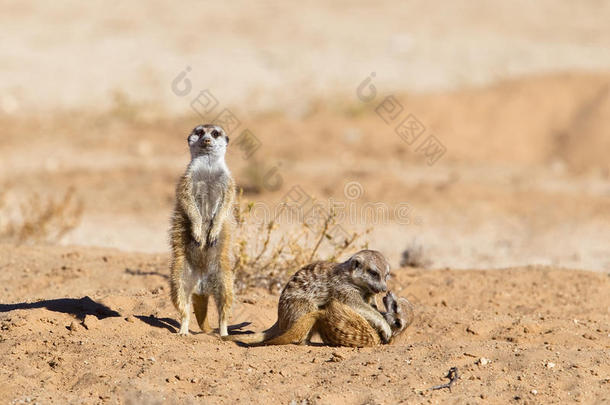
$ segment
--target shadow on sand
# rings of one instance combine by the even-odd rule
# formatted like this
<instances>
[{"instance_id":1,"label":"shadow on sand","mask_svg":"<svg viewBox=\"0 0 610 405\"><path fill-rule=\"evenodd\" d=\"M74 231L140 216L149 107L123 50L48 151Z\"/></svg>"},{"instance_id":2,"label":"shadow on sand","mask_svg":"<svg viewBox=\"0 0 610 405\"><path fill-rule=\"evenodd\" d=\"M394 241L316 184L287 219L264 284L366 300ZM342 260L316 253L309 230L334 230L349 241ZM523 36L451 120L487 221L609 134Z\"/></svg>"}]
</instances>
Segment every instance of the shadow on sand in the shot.
<instances>
[{"instance_id":1,"label":"shadow on sand","mask_svg":"<svg viewBox=\"0 0 610 405\"><path fill-rule=\"evenodd\" d=\"M96 316L99 320L109 317L117 317L121 316L118 312L113 310L105 305L92 300L90 297L86 296L81 298L62 298L47 300L42 300L37 302L29 303L0 304L0 313L16 310L45 308L50 311L71 314L81 321L88 315Z\"/></svg>"},{"instance_id":2,"label":"shadow on sand","mask_svg":"<svg viewBox=\"0 0 610 405\"><path fill-rule=\"evenodd\" d=\"M158 318L154 316L135 315L135 319L136 318L149 325L154 327L166 329L173 333L177 333L180 326L179 322L174 319L170 318ZM228 331L238 330L251 324L248 322L244 322L242 323L228 326ZM200 334L204 332L199 331L188 331L191 333L196 334ZM218 334L218 327L212 332Z\"/></svg>"}]
</instances>

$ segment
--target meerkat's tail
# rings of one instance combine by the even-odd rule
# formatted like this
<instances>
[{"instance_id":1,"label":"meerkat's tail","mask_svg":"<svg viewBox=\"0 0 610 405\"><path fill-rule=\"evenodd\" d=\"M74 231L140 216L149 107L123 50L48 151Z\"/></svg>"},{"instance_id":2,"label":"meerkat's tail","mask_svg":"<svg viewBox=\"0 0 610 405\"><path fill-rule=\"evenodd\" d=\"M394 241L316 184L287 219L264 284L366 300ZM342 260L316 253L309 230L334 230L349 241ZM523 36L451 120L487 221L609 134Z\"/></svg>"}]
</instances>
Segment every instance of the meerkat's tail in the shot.
<instances>
[{"instance_id":1,"label":"meerkat's tail","mask_svg":"<svg viewBox=\"0 0 610 405\"><path fill-rule=\"evenodd\" d=\"M234 341L252 346L274 345L297 344L303 342L307 337L317 321L325 314L325 310L318 310L305 314L295 322L292 327L283 333L281 333L278 321L272 327L265 331L257 333L244 335L230 335L222 338L224 340Z\"/></svg>"},{"instance_id":2,"label":"meerkat's tail","mask_svg":"<svg viewBox=\"0 0 610 405\"><path fill-rule=\"evenodd\" d=\"M249 334L241 334L222 336L221 339L227 341L232 341L250 345L264 344L266 340L272 339L280 334L279 323L277 322L268 329L262 332L255 333Z\"/></svg>"}]
</instances>

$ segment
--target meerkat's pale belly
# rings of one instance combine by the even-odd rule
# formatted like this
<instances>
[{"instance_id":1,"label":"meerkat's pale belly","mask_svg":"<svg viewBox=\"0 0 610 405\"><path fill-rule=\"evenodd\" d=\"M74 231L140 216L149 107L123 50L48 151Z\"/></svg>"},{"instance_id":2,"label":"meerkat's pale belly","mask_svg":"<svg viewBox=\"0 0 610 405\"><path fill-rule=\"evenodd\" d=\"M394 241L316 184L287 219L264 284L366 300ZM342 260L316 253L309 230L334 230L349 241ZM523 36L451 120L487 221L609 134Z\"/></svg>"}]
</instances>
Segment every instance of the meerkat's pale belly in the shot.
<instances>
[{"instance_id":1,"label":"meerkat's pale belly","mask_svg":"<svg viewBox=\"0 0 610 405\"><path fill-rule=\"evenodd\" d=\"M193 189L194 197L201 214L204 223L209 222L214 218L222 201L223 195L223 185L215 179L214 176L209 176L212 178L207 178L194 182Z\"/></svg>"}]
</instances>

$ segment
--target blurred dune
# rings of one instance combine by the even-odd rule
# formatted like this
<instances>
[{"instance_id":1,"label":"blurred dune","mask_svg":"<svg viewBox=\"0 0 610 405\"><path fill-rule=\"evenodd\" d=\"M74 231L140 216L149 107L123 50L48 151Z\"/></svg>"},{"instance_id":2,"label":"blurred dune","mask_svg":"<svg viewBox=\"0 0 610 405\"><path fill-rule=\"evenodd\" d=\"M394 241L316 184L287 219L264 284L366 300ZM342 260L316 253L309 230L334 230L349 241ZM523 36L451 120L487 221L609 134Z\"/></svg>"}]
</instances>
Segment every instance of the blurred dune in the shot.
<instances>
[{"instance_id":1,"label":"blurred dune","mask_svg":"<svg viewBox=\"0 0 610 405\"><path fill-rule=\"evenodd\" d=\"M371 72L376 72L378 82L390 92L408 91L423 92L452 90L466 86L478 86L532 74L574 71L608 71L610 67L610 3L596 0L480 1L457 0L440 4L419 0L349 1L328 2L317 0L297 5L273 1L250 2L243 0L228 3L190 0L178 3L158 1L122 3L118 2L68 0L58 4L36 0L24 2L1 1L2 59L0 63L0 109L10 112L70 108L109 107L117 90L137 102L153 102L174 113L181 113L186 107L185 101L170 91L171 81L188 66L194 91L210 88L223 105L237 105L249 112L273 109L295 113L305 110L311 99L331 97L337 93L350 96L359 82Z\"/></svg>"},{"instance_id":2,"label":"blurred dune","mask_svg":"<svg viewBox=\"0 0 610 405\"><path fill-rule=\"evenodd\" d=\"M534 75L481 87L423 94L395 93L406 114L412 114L425 125L426 135L434 134L447 150L437 163L430 167L417 148L404 142L394 131L397 121L387 125L375 111L387 94L380 85L377 99L368 103L339 96L315 102L307 114L299 118L278 112L241 114L242 127L251 129L262 145L252 157L245 159L238 143L230 148L228 160L239 184L247 190L261 190L259 194L246 193L245 199L265 203L271 211L296 185L312 196L362 205L382 202L393 212L403 203L413 208L410 225L399 225L394 217L345 220L345 228L373 228L370 243L382 246L395 264L399 262L401 252L414 240L425 246L432 266L464 268L482 266L502 267L531 264L553 264L599 270L610 270L610 256L605 244L610 231L610 198L609 165L606 156L610 126L608 115L610 75L563 73L550 75ZM133 102L121 102L104 111L87 109L29 116L17 114L1 118L4 130L0 165L3 182L9 182L13 203L29 191L52 193L74 187L84 202L83 223L63 238L63 243L107 246L130 250L154 252L166 251L167 222L173 199L174 182L189 159L183 138L188 130L203 119L187 107L185 115L151 114L154 108ZM278 168L282 187L270 190L257 182L274 167ZM345 184L355 181L363 188L363 195L352 201L344 193ZM26 134L36 134L34 144ZM458 242L446 243L457 236Z\"/></svg>"}]
</instances>

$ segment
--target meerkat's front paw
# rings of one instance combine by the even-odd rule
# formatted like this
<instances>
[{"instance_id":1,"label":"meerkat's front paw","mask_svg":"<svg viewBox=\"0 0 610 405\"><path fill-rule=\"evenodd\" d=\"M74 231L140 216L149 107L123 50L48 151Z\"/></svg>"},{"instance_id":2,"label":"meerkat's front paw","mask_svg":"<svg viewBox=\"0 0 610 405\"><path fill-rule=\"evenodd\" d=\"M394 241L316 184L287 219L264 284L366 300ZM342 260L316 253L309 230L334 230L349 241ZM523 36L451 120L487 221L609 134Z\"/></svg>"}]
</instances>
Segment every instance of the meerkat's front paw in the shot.
<instances>
[{"instance_id":1,"label":"meerkat's front paw","mask_svg":"<svg viewBox=\"0 0 610 405\"><path fill-rule=\"evenodd\" d=\"M388 313L395 314L399 313L400 311L397 300L394 294L390 291L382 298L386 310Z\"/></svg>"},{"instance_id":2,"label":"meerkat's front paw","mask_svg":"<svg viewBox=\"0 0 610 405\"><path fill-rule=\"evenodd\" d=\"M207 236L207 246L209 247L213 247L217 245L219 234L219 232L217 232L213 229L211 229Z\"/></svg>"},{"instance_id":3,"label":"meerkat's front paw","mask_svg":"<svg viewBox=\"0 0 610 405\"><path fill-rule=\"evenodd\" d=\"M392 338L392 331L389 324L384 324L379 332L379 335L383 344L385 344L389 343L391 338Z\"/></svg>"},{"instance_id":4,"label":"meerkat's front paw","mask_svg":"<svg viewBox=\"0 0 610 405\"><path fill-rule=\"evenodd\" d=\"M181 336L188 336L189 334L188 325L183 325L185 324L181 325L180 329L178 333Z\"/></svg>"},{"instance_id":5,"label":"meerkat's front paw","mask_svg":"<svg viewBox=\"0 0 610 405\"><path fill-rule=\"evenodd\" d=\"M194 229L193 228L192 235L192 236L197 245L200 246L202 241L202 233L201 229L198 230Z\"/></svg>"}]
</instances>

